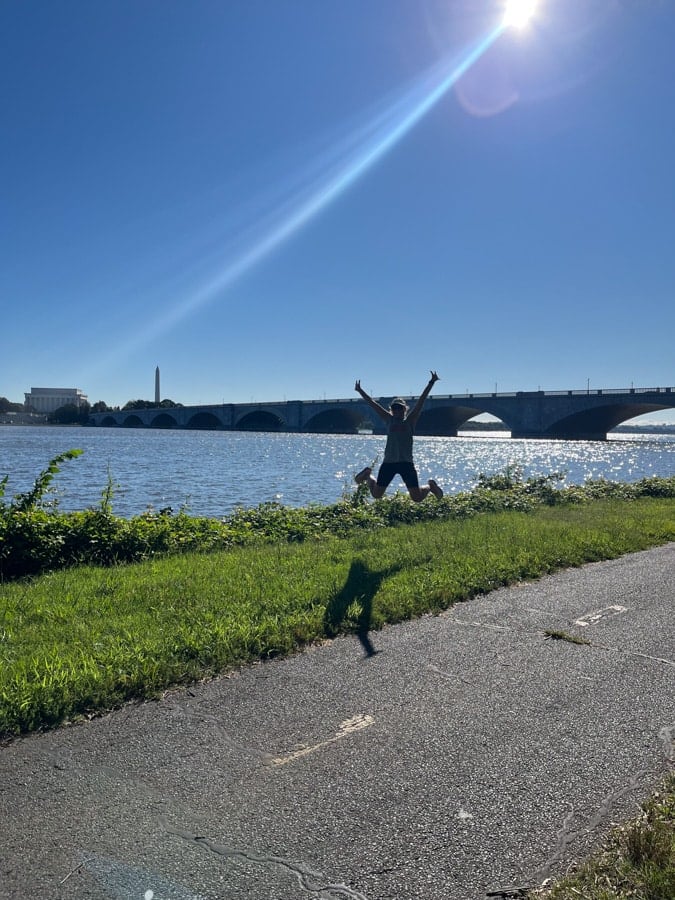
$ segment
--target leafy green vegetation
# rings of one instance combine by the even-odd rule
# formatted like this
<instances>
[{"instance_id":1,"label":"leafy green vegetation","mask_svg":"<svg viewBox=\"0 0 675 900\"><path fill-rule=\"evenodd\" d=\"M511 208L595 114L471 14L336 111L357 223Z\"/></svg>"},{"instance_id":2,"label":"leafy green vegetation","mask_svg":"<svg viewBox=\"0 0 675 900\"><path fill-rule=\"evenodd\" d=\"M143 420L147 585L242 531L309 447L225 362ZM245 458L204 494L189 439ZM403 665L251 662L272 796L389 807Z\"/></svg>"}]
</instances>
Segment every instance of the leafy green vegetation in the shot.
<instances>
[{"instance_id":1,"label":"leafy green vegetation","mask_svg":"<svg viewBox=\"0 0 675 900\"><path fill-rule=\"evenodd\" d=\"M675 896L675 774L669 774L661 790L646 802L638 818L614 830L602 850L553 887L548 889L529 893L532 900L615 900L672 900Z\"/></svg>"}]
</instances>

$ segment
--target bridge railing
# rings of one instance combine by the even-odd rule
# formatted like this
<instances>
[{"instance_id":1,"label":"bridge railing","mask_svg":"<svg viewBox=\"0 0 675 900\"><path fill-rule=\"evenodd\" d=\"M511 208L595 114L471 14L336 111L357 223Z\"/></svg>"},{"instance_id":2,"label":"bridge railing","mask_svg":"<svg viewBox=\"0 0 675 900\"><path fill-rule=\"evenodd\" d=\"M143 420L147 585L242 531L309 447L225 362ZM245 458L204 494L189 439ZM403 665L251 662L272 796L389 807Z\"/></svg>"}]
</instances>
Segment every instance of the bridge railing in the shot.
<instances>
[{"instance_id":1,"label":"bridge railing","mask_svg":"<svg viewBox=\"0 0 675 900\"><path fill-rule=\"evenodd\" d=\"M553 391L528 391L473 393L432 395L432 399L470 399L512 397L559 396L615 395L651 394L658 393L668 394L675 393L675 387L657 387L653 388L588 389Z\"/></svg>"},{"instance_id":2,"label":"bridge railing","mask_svg":"<svg viewBox=\"0 0 675 900\"><path fill-rule=\"evenodd\" d=\"M534 391L492 392L478 392L443 394L432 394L430 399L463 399L532 396L575 396L598 395L627 395L647 393L651 394L658 393L668 394L675 393L675 386L673 387L636 387L612 389L612 388L547 391L540 390ZM328 398L299 401L306 405L315 404L323 404L358 403L364 401L356 398ZM403 398L410 399L417 395L404 395ZM287 401L273 401L274 404L281 404Z\"/></svg>"},{"instance_id":3,"label":"bridge railing","mask_svg":"<svg viewBox=\"0 0 675 900\"><path fill-rule=\"evenodd\" d=\"M493 398L498 398L570 396L586 396L658 394L670 395L675 394L675 387L650 387L646 388L633 387L629 388L610 389L608 388L553 391L531 391L437 394L433 394L430 399L434 400L467 400ZM234 406L274 406L285 407L290 403L301 403L306 406L313 405L353 404L365 402L360 398L327 398L310 400L280 401L270 401L262 403L254 400L250 403L206 404L200 408L209 409L221 409ZM139 411L133 410L119 410L93 414L92 416L102 416L112 414L126 413L132 415ZM410 400L415 399L417 395L407 395L403 394L402 397ZM162 408L162 411L171 412L171 408ZM160 407L152 407L153 412Z\"/></svg>"}]
</instances>

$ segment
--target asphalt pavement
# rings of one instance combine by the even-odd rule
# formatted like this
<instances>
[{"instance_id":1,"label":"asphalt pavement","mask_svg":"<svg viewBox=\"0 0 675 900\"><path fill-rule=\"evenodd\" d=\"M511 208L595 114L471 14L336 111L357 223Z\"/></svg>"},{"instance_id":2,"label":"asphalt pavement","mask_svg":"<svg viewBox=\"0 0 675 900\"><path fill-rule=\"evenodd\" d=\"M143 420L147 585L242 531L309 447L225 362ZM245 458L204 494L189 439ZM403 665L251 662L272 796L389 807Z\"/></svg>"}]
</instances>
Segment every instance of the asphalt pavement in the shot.
<instances>
[{"instance_id":1,"label":"asphalt pavement","mask_svg":"<svg viewBox=\"0 0 675 900\"><path fill-rule=\"evenodd\" d=\"M40 900L338 900L477 900L540 884L589 852L616 821L626 820L675 762L675 543L660 548L572 570L473 599L446 612L369 634L374 656L355 638L341 638L283 660L269 662L83 723L14 741L0 749L0 898ZM591 644L571 643L574 635Z\"/></svg>"}]
</instances>

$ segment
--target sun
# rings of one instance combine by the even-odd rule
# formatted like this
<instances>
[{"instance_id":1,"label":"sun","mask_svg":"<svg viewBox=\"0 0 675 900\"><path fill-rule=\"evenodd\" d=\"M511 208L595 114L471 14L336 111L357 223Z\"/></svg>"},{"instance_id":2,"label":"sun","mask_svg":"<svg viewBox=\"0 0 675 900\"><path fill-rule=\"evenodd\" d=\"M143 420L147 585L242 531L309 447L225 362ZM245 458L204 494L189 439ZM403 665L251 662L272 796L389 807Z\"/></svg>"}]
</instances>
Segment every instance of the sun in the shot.
<instances>
[{"instance_id":1,"label":"sun","mask_svg":"<svg viewBox=\"0 0 675 900\"><path fill-rule=\"evenodd\" d=\"M530 21L534 13L537 4L536 0L506 0L505 8L502 23L505 28L510 27L520 29L525 28Z\"/></svg>"}]
</instances>

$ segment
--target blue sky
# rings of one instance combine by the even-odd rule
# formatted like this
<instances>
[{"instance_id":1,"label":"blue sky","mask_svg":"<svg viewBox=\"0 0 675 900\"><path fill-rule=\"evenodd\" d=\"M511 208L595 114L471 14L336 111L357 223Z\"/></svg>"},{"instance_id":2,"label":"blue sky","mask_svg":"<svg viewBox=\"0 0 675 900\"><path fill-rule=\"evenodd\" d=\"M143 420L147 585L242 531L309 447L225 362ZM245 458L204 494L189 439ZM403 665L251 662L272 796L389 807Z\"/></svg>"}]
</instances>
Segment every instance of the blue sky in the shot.
<instances>
[{"instance_id":1,"label":"blue sky","mask_svg":"<svg viewBox=\"0 0 675 900\"><path fill-rule=\"evenodd\" d=\"M4 2L0 6L0 295L2 306L0 395L19 402L32 386L76 387L112 405L154 396L155 365L161 368L162 395L186 404L352 396L356 377L376 395L419 393L433 367L442 377L435 393L668 386L674 385L675 255L675 3L657 0L542 0L528 30L499 30L504 5L476 0L80 0ZM654 418L675 422L674 410Z\"/></svg>"}]
</instances>

